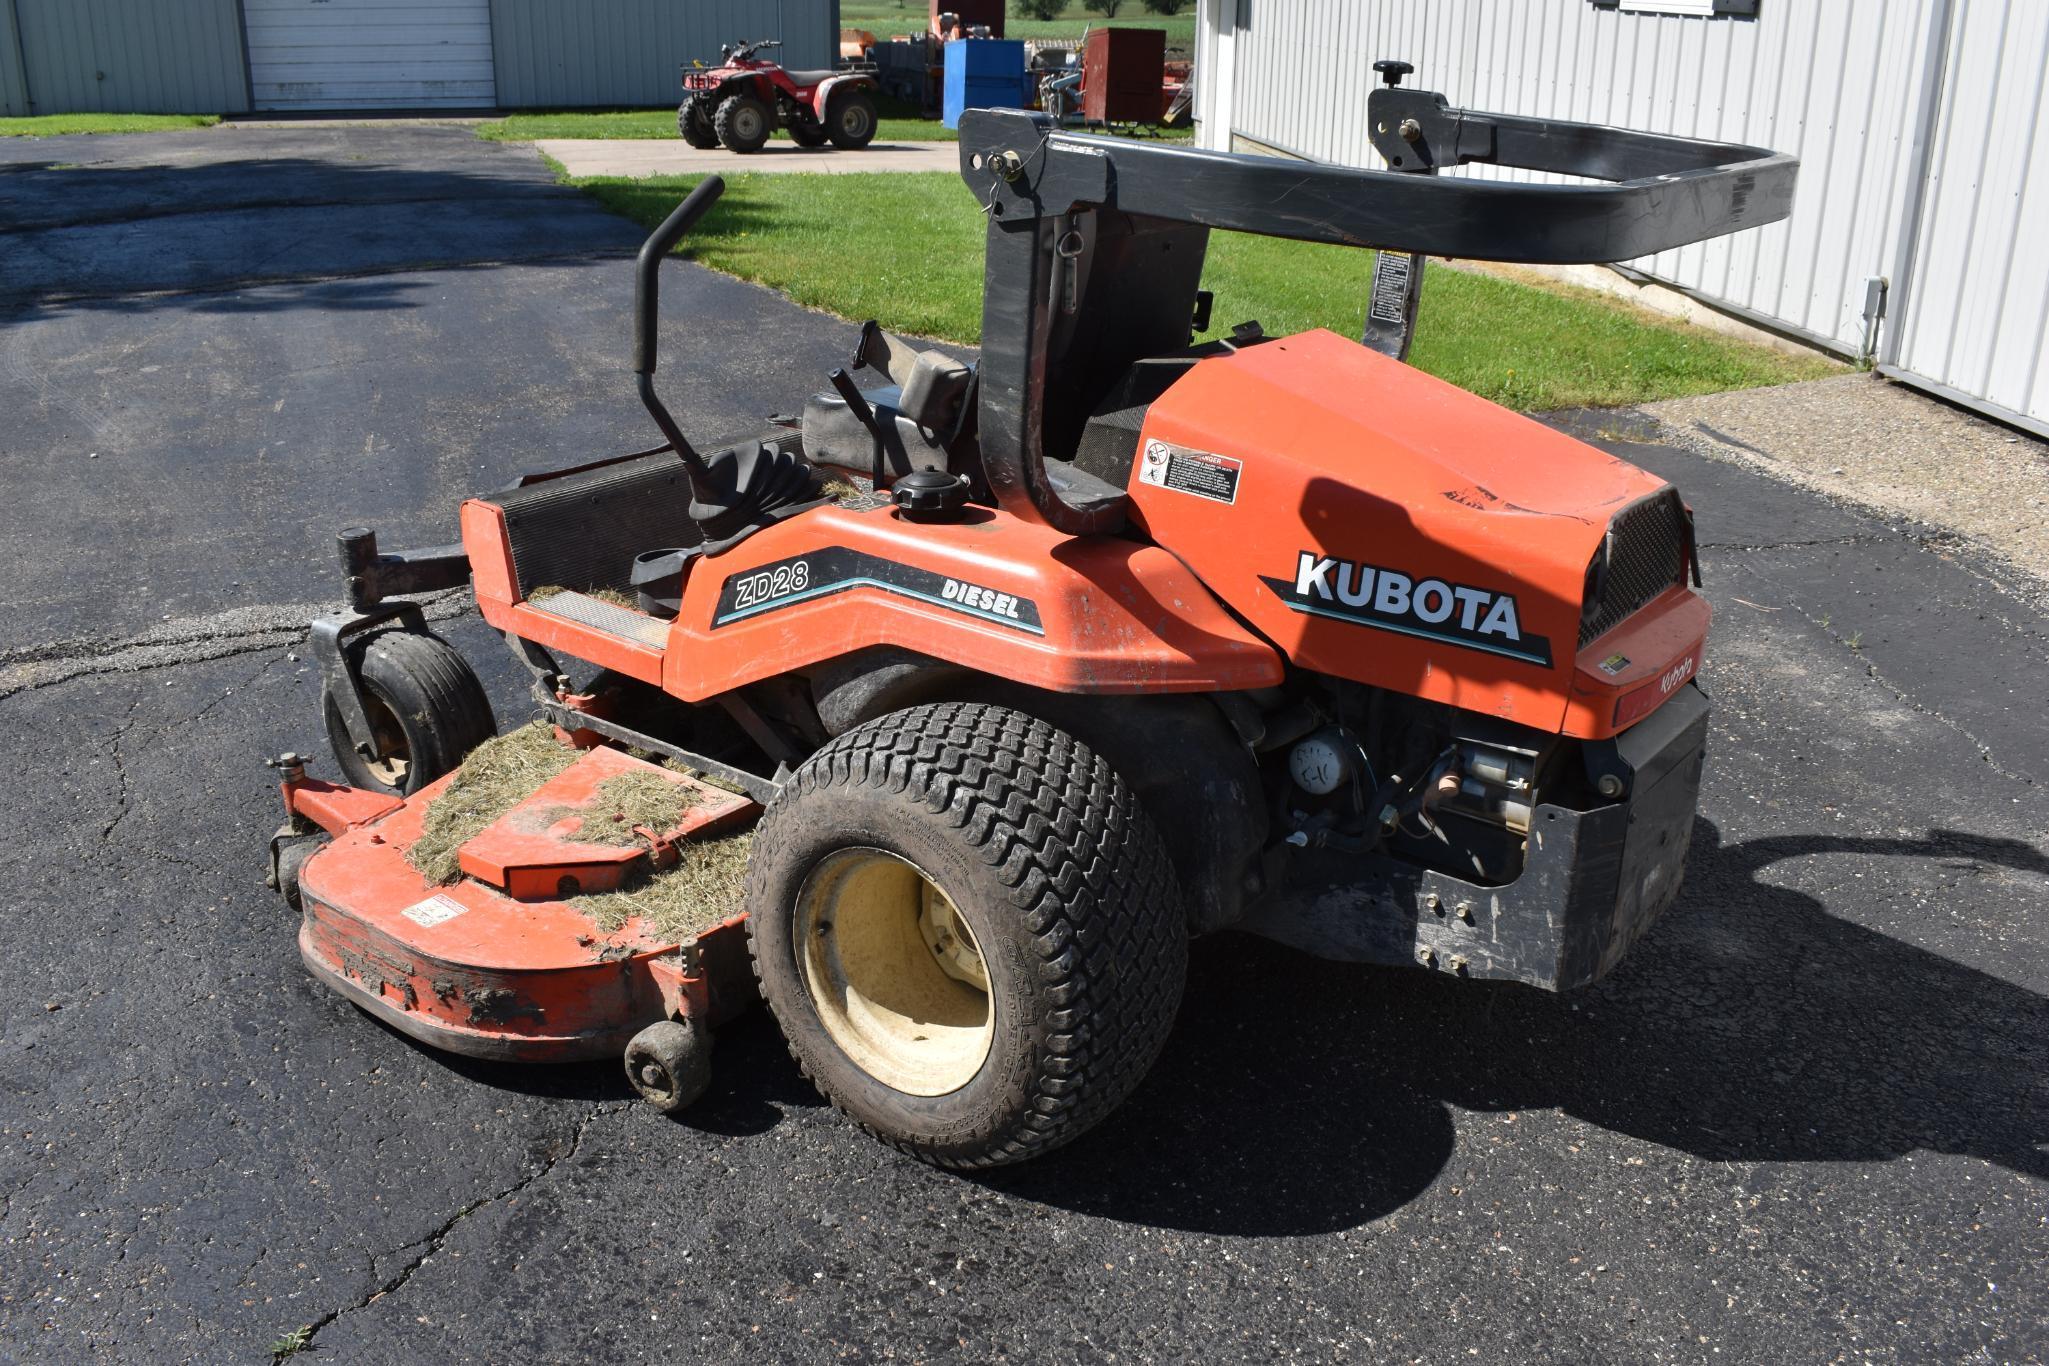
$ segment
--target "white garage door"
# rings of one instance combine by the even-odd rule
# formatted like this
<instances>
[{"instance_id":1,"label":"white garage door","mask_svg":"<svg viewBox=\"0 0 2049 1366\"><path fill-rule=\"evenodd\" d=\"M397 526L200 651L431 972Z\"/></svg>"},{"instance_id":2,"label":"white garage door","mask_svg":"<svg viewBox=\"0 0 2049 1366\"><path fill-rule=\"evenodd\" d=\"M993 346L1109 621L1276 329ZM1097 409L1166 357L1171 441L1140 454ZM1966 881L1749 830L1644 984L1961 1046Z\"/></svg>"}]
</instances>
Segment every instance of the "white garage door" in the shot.
<instances>
[{"instance_id":1,"label":"white garage door","mask_svg":"<svg viewBox=\"0 0 2049 1366\"><path fill-rule=\"evenodd\" d=\"M258 110L490 107L495 102L489 0L244 0L253 105Z\"/></svg>"}]
</instances>

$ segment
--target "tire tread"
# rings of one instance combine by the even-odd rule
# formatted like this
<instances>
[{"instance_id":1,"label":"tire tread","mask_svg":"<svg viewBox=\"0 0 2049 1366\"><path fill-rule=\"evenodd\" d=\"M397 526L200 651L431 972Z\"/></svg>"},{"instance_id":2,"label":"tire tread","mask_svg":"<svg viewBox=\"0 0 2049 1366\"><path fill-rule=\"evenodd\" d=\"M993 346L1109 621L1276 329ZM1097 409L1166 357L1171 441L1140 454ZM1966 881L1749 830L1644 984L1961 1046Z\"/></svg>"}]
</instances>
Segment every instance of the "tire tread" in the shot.
<instances>
[{"instance_id":1,"label":"tire tread","mask_svg":"<svg viewBox=\"0 0 2049 1366\"><path fill-rule=\"evenodd\" d=\"M1021 712L979 703L938 703L895 712L854 728L824 746L796 772L776 806L796 808L835 787L873 785L903 795L949 825L997 874L1036 946L1046 1029L1028 1096L1006 1132L994 1134L973 1155L939 1153L880 1131L848 1112L878 1139L924 1160L968 1169L1020 1161L1058 1146L1096 1124L1137 1087L1163 1046L1177 1012L1187 959L1185 915L1164 843L1138 805L1136 794L1100 757L1069 735ZM773 859L794 830L773 808L757 831L754 860ZM762 945L753 954L758 983ZM749 915L750 940L760 917ZM821 1082L797 1055L808 1078Z\"/></svg>"}]
</instances>

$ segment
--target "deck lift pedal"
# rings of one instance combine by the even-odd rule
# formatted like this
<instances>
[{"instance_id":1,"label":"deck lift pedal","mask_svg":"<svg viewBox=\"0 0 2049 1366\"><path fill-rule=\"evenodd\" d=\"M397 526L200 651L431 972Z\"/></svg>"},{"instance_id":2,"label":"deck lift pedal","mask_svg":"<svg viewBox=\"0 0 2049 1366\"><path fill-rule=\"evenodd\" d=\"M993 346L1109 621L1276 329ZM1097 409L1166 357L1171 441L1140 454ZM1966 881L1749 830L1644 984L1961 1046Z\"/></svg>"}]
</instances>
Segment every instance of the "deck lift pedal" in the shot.
<instances>
[{"instance_id":1,"label":"deck lift pedal","mask_svg":"<svg viewBox=\"0 0 2049 1366\"><path fill-rule=\"evenodd\" d=\"M835 1104L896 1145L945 1166L1016 1162L1069 1140L1114 1108L1151 1066L1179 1004L1189 938L1231 925L1328 956L1570 989L1605 974L1676 895L1696 810L1708 705L1695 680L1708 628L1689 511L1670 484L1405 366L1426 254L1534 264L1628 260L1786 217L1797 163L1765 149L1453 108L1388 62L1367 113L1383 171L1069 134L1027 111L970 111L960 127L961 177L987 218L983 348L973 365L866 326L855 354L791 417L701 452L655 392L656 296L662 260L724 189L708 177L647 240L636 265L635 372L662 446L538 475L461 505L459 547L385 554L363 527L340 536L351 610L313 624L328 734L345 782L325 783L282 756L287 824L271 844L271 878L300 912L302 957L317 978L393 1027L435 1048L520 1061L626 1054L634 1086L672 1110L703 1089L710 1025L762 993L804 1069ZM497 730L481 684L410 599L464 585L531 675L541 714L580 756L459 848L460 877L437 883L407 857L463 759ZM1213 229L1377 250L1363 345L1321 330L1273 338L1250 322L1209 343L1202 266ZM705 932L664 937L639 918L607 932L574 899L645 878L754 821L744 897ZM610 781L687 786L687 817L621 842L589 834ZM1517 182L1446 174L1469 162L1574 178Z\"/></svg>"}]
</instances>

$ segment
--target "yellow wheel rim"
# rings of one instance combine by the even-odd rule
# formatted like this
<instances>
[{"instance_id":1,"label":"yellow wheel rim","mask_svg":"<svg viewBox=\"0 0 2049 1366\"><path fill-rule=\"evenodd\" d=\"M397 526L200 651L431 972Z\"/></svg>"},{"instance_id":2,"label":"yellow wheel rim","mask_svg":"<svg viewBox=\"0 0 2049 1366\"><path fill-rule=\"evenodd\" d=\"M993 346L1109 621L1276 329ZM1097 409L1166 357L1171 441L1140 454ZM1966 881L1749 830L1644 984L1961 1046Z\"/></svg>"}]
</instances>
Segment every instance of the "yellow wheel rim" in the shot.
<instances>
[{"instance_id":1,"label":"yellow wheel rim","mask_svg":"<svg viewBox=\"0 0 2049 1366\"><path fill-rule=\"evenodd\" d=\"M410 770L410 748L397 714L379 698L371 696L366 688L362 694L366 714L371 724L377 752L365 759L365 764L373 779L394 790L402 790Z\"/></svg>"},{"instance_id":2,"label":"yellow wheel rim","mask_svg":"<svg viewBox=\"0 0 2049 1366\"><path fill-rule=\"evenodd\" d=\"M799 894L794 926L796 962L815 1011L836 1045L868 1075L900 1092L922 1096L945 1095L971 1082L987 1058L993 1036L993 1006L986 963L973 932L945 892L911 862L872 847L836 850L813 870Z\"/></svg>"}]
</instances>

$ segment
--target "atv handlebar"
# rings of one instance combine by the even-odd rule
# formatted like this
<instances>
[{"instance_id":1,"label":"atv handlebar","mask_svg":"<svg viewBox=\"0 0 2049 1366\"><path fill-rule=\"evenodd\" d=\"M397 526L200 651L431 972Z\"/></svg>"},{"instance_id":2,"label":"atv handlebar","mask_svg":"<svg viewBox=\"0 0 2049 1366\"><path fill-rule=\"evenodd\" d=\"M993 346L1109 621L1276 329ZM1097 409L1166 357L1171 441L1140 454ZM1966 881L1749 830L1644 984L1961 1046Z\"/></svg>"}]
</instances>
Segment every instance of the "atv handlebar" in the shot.
<instances>
[{"instance_id":1,"label":"atv handlebar","mask_svg":"<svg viewBox=\"0 0 2049 1366\"><path fill-rule=\"evenodd\" d=\"M644 405L673 448L694 474L704 468L701 459L685 438L652 386L657 363L659 276L660 262L721 196L726 186L722 178L714 173L697 185L644 242L637 256L634 313L633 368L639 379L638 389Z\"/></svg>"}]
</instances>

